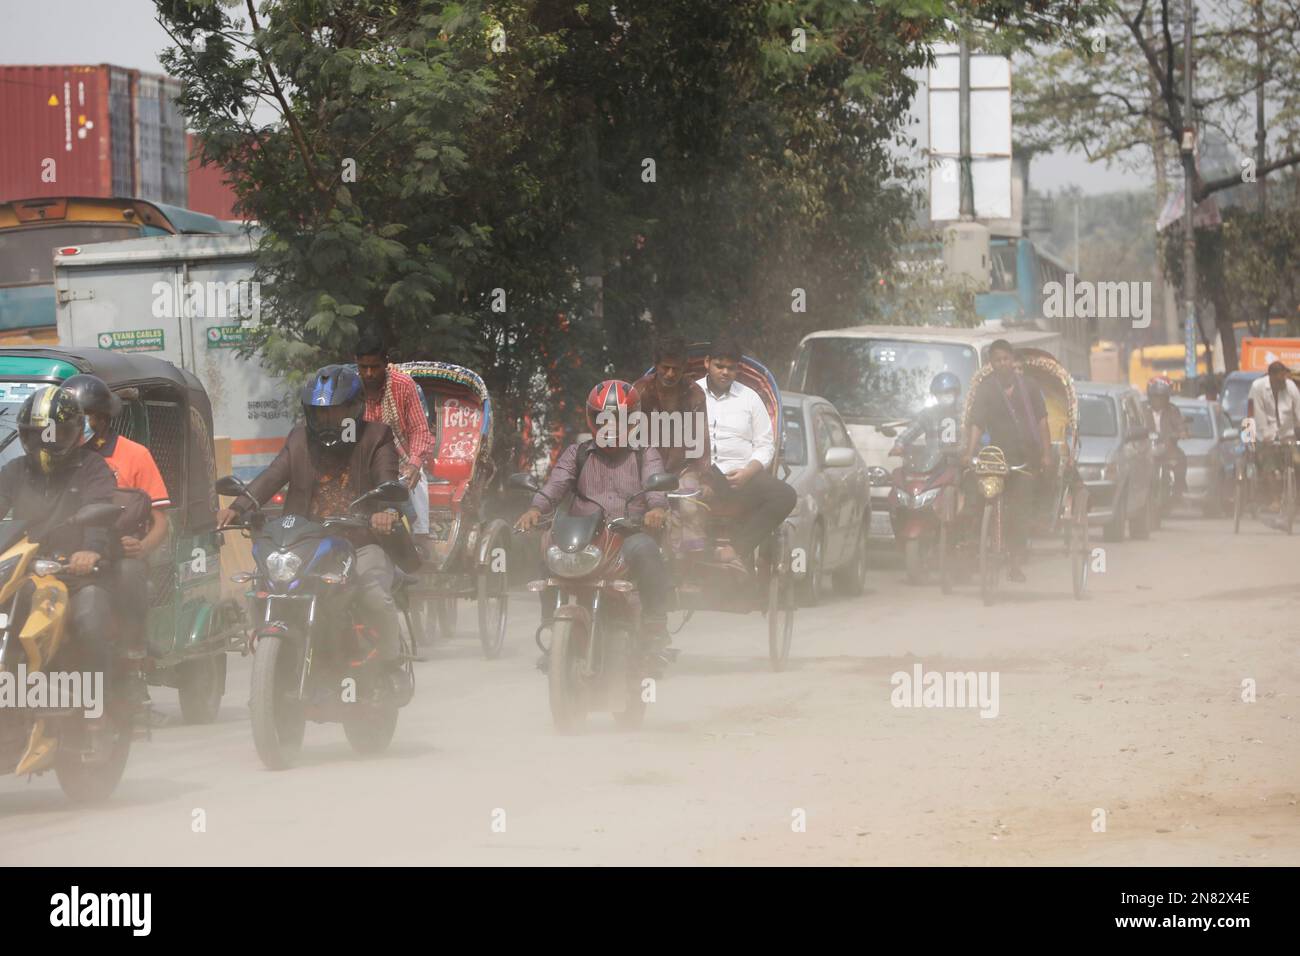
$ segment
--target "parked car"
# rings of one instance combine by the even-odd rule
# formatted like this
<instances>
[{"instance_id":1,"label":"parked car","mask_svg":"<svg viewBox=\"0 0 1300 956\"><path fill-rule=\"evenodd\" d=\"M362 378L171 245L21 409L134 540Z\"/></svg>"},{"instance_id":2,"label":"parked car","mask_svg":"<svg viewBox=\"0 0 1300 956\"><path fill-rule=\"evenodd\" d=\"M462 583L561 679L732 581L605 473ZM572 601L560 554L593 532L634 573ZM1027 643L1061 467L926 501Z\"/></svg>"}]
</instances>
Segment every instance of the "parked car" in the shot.
<instances>
[{"instance_id":1,"label":"parked car","mask_svg":"<svg viewBox=\"0 0 1300 956\"><path fill-rule=\"evenodd\" d=\"M1103 526L1103 536L1110 541L1123 540L1126 530L1135 538L1146 538L1150 531L1150 507L1154 477L1151 429L1140 395L1132 386L1081 381L1076 386L1079 405L1079 428L1080 434L1079 471L1089 490L1089 523Z\"/></svg>"},{"instance_id":2,"label":"parked car","mask_svg":"<svg viewBox=\"0 0 1300 956\"><path fill-rule=\"evenodd\" d=\"M1238 439L1238 432L1219 403L1177 398L1172 401L1183 417L1189 435L1178 443L1187 459L1187 489L1184 500L1189 504L1198 505L1207 517L1217 516L1233 490L1231 483Z\"/></svg>"},{"instance_id":3,"label":"parked car","mask_svg":"<svg viewBox=\"0 0 1300 956\"><path fill-rule=\"evenodd\" d=\"M872 509L867 466L854 446L844 422L832 404L819 397L782 391L784 426L782 460L789 471L781 476L797 491L797 504L789 519L795 529L791 547L802 550L805 560L794 563L803 603L813 605L826 597L831 580L842 594L860 594L865 583Z\"/></svg>"}]
</instances>

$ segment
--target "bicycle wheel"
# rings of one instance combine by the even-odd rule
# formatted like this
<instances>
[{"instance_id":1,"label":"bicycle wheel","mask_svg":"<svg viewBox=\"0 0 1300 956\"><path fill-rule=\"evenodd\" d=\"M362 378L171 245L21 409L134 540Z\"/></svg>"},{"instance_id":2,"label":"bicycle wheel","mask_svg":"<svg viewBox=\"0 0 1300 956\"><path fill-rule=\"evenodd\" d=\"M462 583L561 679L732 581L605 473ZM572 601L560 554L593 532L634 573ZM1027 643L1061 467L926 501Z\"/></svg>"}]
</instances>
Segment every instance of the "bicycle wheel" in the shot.
<instances>
[{"instance_id":1,"label":"bicycle wheel","mask_svg":"<svg viewBox=\"0 0 1300 956\"><path fill-rule=\"evenodd\" d=\"M1296 505L1295 469L1288 464L1284 470L1282 502L1280 508L1280 518L1283 528L1288 535L1292 535Z\"/></svg>"}]
</instances>

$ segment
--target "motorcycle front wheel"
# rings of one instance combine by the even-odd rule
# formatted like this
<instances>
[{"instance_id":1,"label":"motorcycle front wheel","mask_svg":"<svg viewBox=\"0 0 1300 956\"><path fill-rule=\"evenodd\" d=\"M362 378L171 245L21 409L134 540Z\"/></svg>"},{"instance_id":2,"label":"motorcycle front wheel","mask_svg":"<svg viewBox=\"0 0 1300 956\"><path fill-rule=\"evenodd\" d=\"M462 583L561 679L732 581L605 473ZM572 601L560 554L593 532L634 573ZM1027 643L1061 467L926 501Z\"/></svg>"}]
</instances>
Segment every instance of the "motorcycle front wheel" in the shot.
<instances>
[{"instance_id":1,"label":"motorcycle front wheel","mask_svg":"<svg viewBox=\"0 0 1300 956\"><path fill-rule=\"evenodd\" d=\"M558 618L553 623L547 672L550 709L555 727L562 734L576 733L582 729L586 715L579 659L581 648L586 643L580 639L589 635L579 633L572 619Z\"/></svg>"},{"instance_id":2,"label":"motorcycle front wheel","mask_svg":"<svg viewBox=\"0 0 1300 956\"><path fill-rule=\"evenodd\" d=\"M280 637L262 637L257 644L254 656L250 705L250 717L256 750L267 769L279 770L291 767L300 752L305 731L305 716L301 702L296 699L298 670L293 665L292 648L287 648Z\"/></svg>"},{"instance_id":3,"label":"motorcycle front wheel","mask_svg":"<svg viewBox=\"0 0 1300 956\"><path fill-rule=\"evenodd\" d=\"M108 754L104 759L91 762L84 761L82 750L68 746L66 740L61 739L59 749L55 756L55 772L59 783L66 796L75 804L89 804L105 800L114 792L124 772L132 742L131 716L114 708L106 713L104 718L108 723L111 739L107 744Z\"/></svg>"},{"instance_id":4,"label":"motorcycle front wheel","mask_svg":"<svg viewBox=\"0 0 1300 956\"><path fill-rule=\"evenodd\" d=\"M979 550L979 563L982 600L985 606L993 605L998 587L1001 557L1000 550L1001 498L986 503L981 521L981 528Z\"/></svg>"}]
</instances>

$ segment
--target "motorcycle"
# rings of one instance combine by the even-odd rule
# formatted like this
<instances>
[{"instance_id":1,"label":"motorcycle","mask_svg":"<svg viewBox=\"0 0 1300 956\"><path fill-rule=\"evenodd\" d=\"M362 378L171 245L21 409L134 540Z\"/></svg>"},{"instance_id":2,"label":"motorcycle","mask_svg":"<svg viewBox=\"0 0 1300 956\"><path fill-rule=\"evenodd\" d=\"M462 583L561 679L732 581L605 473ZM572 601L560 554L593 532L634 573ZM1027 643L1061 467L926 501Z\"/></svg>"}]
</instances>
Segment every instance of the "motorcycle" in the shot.
<instances>
[{"instance_id":1,"label":"motorcycle","mask_svg":"<svg viewBox=\"0 0 1300 956\"><path fill-rule=\"evenodd\" d=\"M546 567L553 577L528 583L530 592L556 588L556 603L549 647L542 643L543 624L536 638L545 655L550 708L554 724L562 734L580 731L590 711L611 712L619 728L634 729L644 721L648 668L639 643L640 611L635 584L624 577L628 569L622 554L622 537L643 530L639 521L625 516L606 522L602 508L595 514L578 516L557 513L541 542ZM678 476L666 473L649 477L643 489L626 500L628 504L646 493L676 490ZM529 474L515 474L509 480L510 487L541 494L539 483Z\"/></svg>"},{"instance_id":2,"label":"motorcycle","mask_svg":"<svg viewBox=\"0 0 1300 956\"><path fill-rule=\"evenodd\" d=\"M0 679L19 695L27 695L36 674L52 695L59 688L73 690L84 687L91 674L57 670L68 666L71 641L70 595L64 578L69 572L65 554L43 555L41 543L29 537L30 522L14 521L0 535ZM0 709L0 763L17 775L41 774L53 768L63 792L76 803L96 802L111 796L122 776L132 747L134 707L115 695L102 703L105 734L96 742L87 725L85 706L65 706L43 694L38 706L6 706ZM63 527L112 528L122 509L112 504L84 505Z\"/></svg>"},{"instance_id":3,"label":"motorcycle","mask_svg":"<svg viewBox=\"0 0 1300 956\"><path fill-rule=\"evenodd\" d=\"M356 509L370 502L400 504L409 498L408 490L401 481L387 481L349 504L349 514L315 522L291 514L269 520L255 502L245 524L228 524L225 530L251 531L256 573L242 572L232 576L233 582L251 585L247 594L253 625L249 641L254 658L249 712L257 754L270 770L290 767L300 753L306 722L340 722L349 743L357 753L377 753L387 748L394 734L399 711L414 695L412 628L402 575L396 575L393 598L408 621L402 641L401 668L395 672L378 660L378 633L355 612L358 587L354 572L356 553L344 531L369 529L369 517ZM242 481L232 476L220 479L215 488L222 495L252 499ZM410 536L401 523L392 534Z\"/></svg>"},{"instance_id":4,"label":"motorcycle","mask_svg":"<svg viewBox=\"0 0 1300 956\"><path fill-rule=\"evenodd\" d=\"M953 525L957 512L960 473L952 453L929 445L911 445L904 450L904 463L893 471L893 490L891 494L891 520L895 537L903 551L908 584L923 584L928 566L937 566L942 590L947 594L951 589L954 572L952 559Z\"/></svg>"}]
</instances>

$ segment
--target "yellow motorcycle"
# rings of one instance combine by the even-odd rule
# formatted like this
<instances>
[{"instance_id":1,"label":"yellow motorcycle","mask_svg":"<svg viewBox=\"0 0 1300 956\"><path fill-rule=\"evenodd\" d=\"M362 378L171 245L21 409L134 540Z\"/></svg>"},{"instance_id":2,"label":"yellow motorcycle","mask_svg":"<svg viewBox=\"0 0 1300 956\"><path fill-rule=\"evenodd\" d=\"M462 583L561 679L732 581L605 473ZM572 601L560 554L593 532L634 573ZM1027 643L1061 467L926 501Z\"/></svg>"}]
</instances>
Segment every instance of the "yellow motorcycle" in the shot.
<instances>
[{"instance_id":1,"label":"yellow motorcycle","mask_svg":"<svg viewBox=\"0 0 1300 956\"><path fill-rule=\"evenodd\" d=\"M70 596L62 576L69 572L63 555L43 556L41 543L28 536L29 522L11 521L0 525L0 772L9 767L17 775L38 774L53 769L65 794L75 802L90 802L105 799L114 791L123 773L132 741L132 714L129 706L104 697L107 674L61 669L72 664ZM122 509L107 503L83 506L64 527L112 527ZM102 732L92 734L90 718L103 716Z\"/></svg>"}]
</instances>

